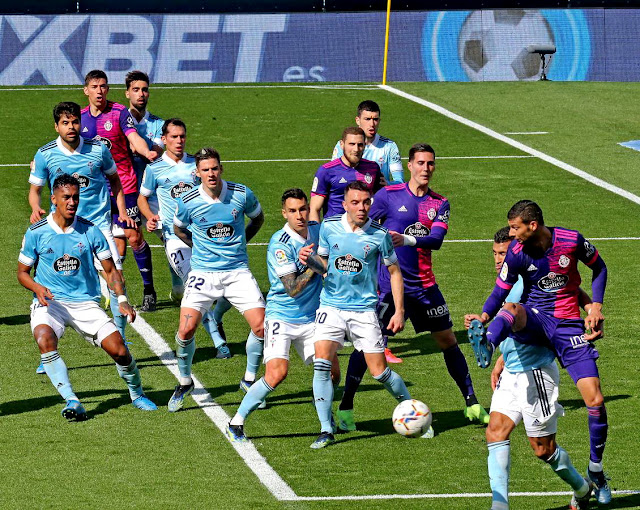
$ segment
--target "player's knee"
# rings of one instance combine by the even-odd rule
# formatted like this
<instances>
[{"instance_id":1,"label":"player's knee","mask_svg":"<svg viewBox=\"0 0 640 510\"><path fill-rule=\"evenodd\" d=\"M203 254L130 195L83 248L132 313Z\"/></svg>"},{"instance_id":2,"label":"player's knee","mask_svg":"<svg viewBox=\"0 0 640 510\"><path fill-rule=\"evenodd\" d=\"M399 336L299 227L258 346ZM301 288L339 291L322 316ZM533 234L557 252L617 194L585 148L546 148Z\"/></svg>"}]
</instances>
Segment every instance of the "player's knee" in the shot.
<instances>
[{"instance_id":1,"label":"player's knee","mask_svg":"<svg viewBox=\"0 0 640 510\"><path fill-rule=\"evenodd\" d=\"M259 338L264 338L264 326L262 323L261 325L253 327L252 328L252 332Z\"/></svg>"},{"instance_id":2,"label":"player's knee","mask_svg":"<svg viewBox=\"0 0 640 510\"><path fill-rule=\"evenodd\" d=\"M187 326L181 326L178 331L178 334L179 338L186 340L187 339L193 338L193 335L194 337L197 326L198 325L189 325Z\"/></svg>"},{"instance_id":3,"label":"player's knee","mask_svg":"<svg viewBox=\"0 0 640 510\"><path fill-rule=\"evenodd\" d=\"M265 375L265 380L272 388L276 388L279 384L285 380L288 374L288 366L279 366L268 371Z\"/></svg>"},{"instance_id":4,"label":"player's knee","mask_svg":"<svg viewBox=\"0 0 640 510\"><path fill-rule=\"evenodd\" d=\"M518 305L514 303L510 303L508 302L503 305L502 309L512 314L512 315L516 315L518 310Z\"/></svg>"},{"instance_id":5,"label":"player's knee","mask_svg":"<svg viewBox=\"0 0 640 510\"><path fill-rule=\"evenodd\" d=\"M533 450L536 457L545 462L552 456L556 448L555 443L551 442L552 443L541 443L539 442L532 445Z\"/></svg>"},{"instance_id":6,"label":"player's knee","mask_svg":"<svg viewBox=\"0 0 640 510\"><path fill-rule=\"evenodd\" d=\"M127 239L133 250L137 250L141 247L144 240L141 231L136 229L127 229Z\"/></svg>"},{"instance_id":7,"label":"player's knee","mask_svg":"<svg viewBox=\"0 0 640 510\"><path fill-rule=\"evenodd\" d=\"M55 335L51 332L40 332L36 331L34 337L40 350L42 354L56 350L58 341Z\"/></svg>"},{"instance_id":8,"label":"player's knee","mask_svg":"<svg viewBox=\"0 0 640 510\"><path fill-rule=\"evenodd\" d=\"M491 418L486 430L486 437L487 443L491 443L501 441L509 440L510 432L509 427L505 427Z\"/></svg>"},{"instance_id":9,"label":"player's knee","mask_svg":"<svg viewBox=\"0 0 640 510\"><path fill-rule=\"evenodd\" d=\"M598 392L591 395L588 395L584 397L584 401L586 406L593 407L599 407L604 405L604 398L601 392L598 391Z\"/></svg>"}]
</instances>

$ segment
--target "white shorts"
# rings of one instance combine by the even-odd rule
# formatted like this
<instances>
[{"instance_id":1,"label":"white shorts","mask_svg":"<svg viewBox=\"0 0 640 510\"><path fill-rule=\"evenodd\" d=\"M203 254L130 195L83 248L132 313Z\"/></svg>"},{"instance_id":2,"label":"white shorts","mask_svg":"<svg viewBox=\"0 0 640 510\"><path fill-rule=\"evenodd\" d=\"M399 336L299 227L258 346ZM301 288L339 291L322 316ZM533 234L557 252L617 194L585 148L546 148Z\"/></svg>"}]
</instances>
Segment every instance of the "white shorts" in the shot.
<instances>
[{"instance_id":1,"label":"white shorts","mask_svg":"<svg viewBox=\"0 0 640 510\"><path fill-rule=\"evenodd\" d=\"M289 360L290 347L292 344L305 364L310 364L313 360L314 352L313 339L315 323L309 323L297 324L285 322L277 319L266 319L264 326L265 333L264 352L264 363L276 358Z\"/></svg>"},{"instance_id":2,"label":"white shorts","mask_svg":"<svg viewBox=\"0 0 640 510\"><path fill-rule=\"evenodd\" d=\"M517 425L520 421L524 422L525 429L528 437L542 437L557 433L557 417L565 414L563 408L558 402L559 371L555 362L542 368L514 373L504 370L500 377L498 386L493 394L491 405L491 412L495 411L507 416Z\"/></svg>"},{"instance_id":3,"label":"white shorts","mask_svg":"<svg viewBox=\"0 0 640 510\"><path fill-rule=\"evenodd\" d=\"M116 269L122 270L122 264L112 231L109 229L102 229L101 227L100 231L105 237L109 246ZM101 262L96 258L94 256L94 265L99 272L103 270Z\"/></svg>"},{"instance_id":4,"label":"white shorts","mask_svg":"<svg viewBox=\"0 0 640 510\"><path fill-rule=\"evenodd\" d=\"M31 328L33 332L37 326L47 325L52 328L58 339L62 338L66 326L71 326L91 344L97 346L101 345L102 340L117 330L112 320L100 306L95 301L89 301L77 303L64 303L51 299L48 306L44 306L37 302L31 304Z\"/></svg>"},{"instance_id":5,"label":"white shorts","mask_svg":"<svg viewBox=\"0 0 640 510\"><path fill-rule=\"evenodd\" d=\"M175 237L166 239L165 244L165 250L169 263L177 275L185 282L191 269L190 263L192 251L192 249L181 240Z\"/></svg>"},{"instance_id":6,"label":"white shorts","mask_svg":"<svg viewBox=\"0 0 640 510\"><path fill-rule=\"evenodd\" d=\"M240 269L232 271L216 272L191 271L185 283L185 291L180 307L192 308L204 315L218 299L225 297L241 314L253 308L265 308L264 298L256 280L248 269Z\"/></svg>"},{"instance_id":7,"label":"white shorts","mask_svg":"<svg viewBox=\"0 0 640 510\"><path fill-rule=\"evenodd\" d=\"M316 313L314 341L330 340L340 344L340 348L344 347L345 335L352 342L355 349L367 353L384 353L384 343L378 319L375 311L365 311L361 312L340 310L332 307L321 306Z\"/></svg>"},{"instance_id":8,"label":"white shorts","mask_svg":"<svg viewBox=\"0 0 640 510\"><path fill-rule=\"evenodd\" d=\"M125 232L123 228L116 224L112 224L111 230L112 234L113 237L122 238L126 238L126 236Z\"/></svg>"}]
</instances>

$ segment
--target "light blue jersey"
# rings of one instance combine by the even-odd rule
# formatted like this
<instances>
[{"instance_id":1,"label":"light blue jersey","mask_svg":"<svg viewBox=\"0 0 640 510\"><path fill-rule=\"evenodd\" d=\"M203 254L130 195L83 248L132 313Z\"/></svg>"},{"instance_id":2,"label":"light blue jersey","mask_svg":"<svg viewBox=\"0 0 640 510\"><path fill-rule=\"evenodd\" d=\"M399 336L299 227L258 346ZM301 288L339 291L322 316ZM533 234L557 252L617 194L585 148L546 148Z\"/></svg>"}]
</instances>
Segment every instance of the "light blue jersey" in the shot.
<instances>
[{"instance_id":1,"label":"light blue jersey","mask_svg":"<svg viewBox=\"0 0 640 510\"><path fill-rule=\"evenodd\" d=\"M267 265L270 284L265 313L267 319L277 319L294 324L314 322L316 311L319 305L319 298L322 287L322 276L315 274L307 285L295 298L288 295L280 278L288 274L299 274L308 269L298 260L298 255L301 248L310 244L318 245L318 240L320 224L312 220L308 225L308 234L307 239L303 238L286 224L283 229L276 232L271 238L267 250Z\"/></svg>"},{"instance_id":2,"label":"light blue jersey","mask_svg":"<svg viewBox=\"0 0 640 510\"><path fill-rule=\"evenodd\" d=\"M251 190L244 185L222 180L222 188L219 198L213 199L204 190L202 185L180 197L177 202L177 207L173 222L177 227L188 228L192 232L193 244L191 263L192 270L209 272L226 271L248 268L244 215L253 218L259 216L262 211L260 204Z\"/></svg>"},{"instance_id":3,"label":"light blue jersey","mask_svg":"<svg viewBox=\"0 0 640 510\"><path fill-rule=\"evenodd\" d=\"M116 174L117 169L109 150L104 144L98 141L84 139L80 136L80 142L75 151L71 152L63 146L60 138L52 141L38 149L35 155L29 179L29 183L43 188L47 183L52 190L54 180L61 174L69 174L77 178L80 183L80 200L76 214L90 221L102 229L111 229L111 211L110 194L106 176Z\"/></svg>"},{"instance_id":4,"label":"light blue jersey","mask_svg":"<svg viewBox=\"0 0 640 510\"><path fill-rule=\"evenodd\" d=\"M538 345L523 344L509 337L500 343L500 350L504 357L505 367L509 372L516 373L541 368L553 362L555 358L554 352L544 346ZM523 292L523 281L521 276L511 290L505 301L511 303L519 303Z\"/></svg>"},{"instance_id":5,"label":"light blue jersey","mask_svg":"<svg viewBox=\"0 0 640 510\"><path fill-rule=\"evenodd\" d=\"M173 221L179 197L195 188L200 184L200 180L195 174L196 169L195 160L192 156L185 153L181 161L176 162L165 153L161 157L147 166L139 193L146 197L157 194L159 201L159 215L161 220L164 239L175 238L176 236L173 230Z\"/></svg>"},{"instance_id":6,"label":"light blue jersey","mask_svg":"<svg viewBox=\"0 0 640 510\"><path fill-rule=\"evenodd\" d=\"M83 218L76 216L72 225L64 231L56 224L51 215L30 226L25 235L19 257L19 262L30 267L37 266L34 280L50 290L57 302L74 302L99 301L101 295L98 274L94 265L94 255L100 260L111 258L111 252L106 239L97 226Z\"/></svg>"},{"instance_id":7,"label":"light blue jersey","mask_svg":"<svg viewBox=\"0 0 640 510\"><path fill-rule=\"evenodd\" d=\"M404 180L401 158L397 144L388 138L376 134L371 144L366 144L362 158L376 162L379 166L388 184L402 183ZM333 150L332 160L339 158L343 155L339 140Z\"/></svg>"},{"instance_id":8,"label":"light blue jersey","mask_svg":"<svg viewBox=\"0 0 640 510\"><path fill-rule=\"evenodd\" d=\"M387 230L378 223L370 219L362 227L353 231L347 220L346 213L340 216L334 216L324 220L320 230L318 248L318 254L323 257L328 257L328 269L320 299L321 305L352 311L375 311L378 298L377 290L378 274L378 256L389 266L397 261L391 237Z\"/></svg>"},{"instance_id":9,"label":"light blue jersey","mask_svg":"<svg viewBox=\"0 0 640 510\"><path fill-rule=\"evenodd\" d=\"M134 126L137 132L145 141L150 151L154 145L164 147L162 140L162 128L164 120L146 111L142 119L138 122L129 108ZM148 162L145 158L136 155L132 158L133 166L135 171L138 184L140 186L143 179L143 174Z\"/></svg>"}]
</instances>

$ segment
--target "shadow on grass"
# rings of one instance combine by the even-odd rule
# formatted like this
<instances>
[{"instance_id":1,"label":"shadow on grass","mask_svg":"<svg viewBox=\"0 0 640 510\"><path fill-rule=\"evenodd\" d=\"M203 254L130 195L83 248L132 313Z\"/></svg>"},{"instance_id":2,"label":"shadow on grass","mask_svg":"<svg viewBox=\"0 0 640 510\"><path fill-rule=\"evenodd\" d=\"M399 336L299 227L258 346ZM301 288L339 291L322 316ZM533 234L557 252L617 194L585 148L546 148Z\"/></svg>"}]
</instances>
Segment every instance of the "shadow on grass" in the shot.
<instances>
[{"instance_id":1,"label":"shadow on grass","mask_svg":"<svg viewBox=\"0 0 640 510\"><path fill-rule=\"evenodd\" d=\"M634 508L640 508L640 494L632 494L630 495L614 495L611 502L605 507L596 506L595 502L592 498L592 502L589 508L604 508L611 509ZM546 510L561 510L567 508L566 504L562 506L549 508Z\"/></svg>"},{"instance_id":2,"label":"shadow on grass","mask_svg":"<svg viewBox=\"0 0 640 510\"><path fill-rule=\"evenodd\" d=\"M26 314L16 315L10 316L0 317L0 325L6 325L11 326L29 324L30 322L30 315Z\"/></svg>"}]
</instances>

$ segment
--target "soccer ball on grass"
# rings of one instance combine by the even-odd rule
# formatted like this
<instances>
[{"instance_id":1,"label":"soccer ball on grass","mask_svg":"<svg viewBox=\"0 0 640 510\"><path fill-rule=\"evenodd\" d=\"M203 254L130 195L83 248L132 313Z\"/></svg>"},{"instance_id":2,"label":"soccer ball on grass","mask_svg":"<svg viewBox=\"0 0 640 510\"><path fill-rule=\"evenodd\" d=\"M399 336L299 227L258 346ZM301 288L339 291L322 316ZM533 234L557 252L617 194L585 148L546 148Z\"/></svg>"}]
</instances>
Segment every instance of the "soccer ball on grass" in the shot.
<instances>
[{"instance_id":1,"label":"soccer ball on grass","mask_svg":"<svg viewBox=\"0 0 640 510\"><path fill-rule=\"evenodd\" d=\"M428 406L419 400L410 399L402 402L395 408L392 418L394 429L400 434L407 437L419 437L425 433L431 425L432 421L432 415Z\"/></svg>"}]
</instances>

